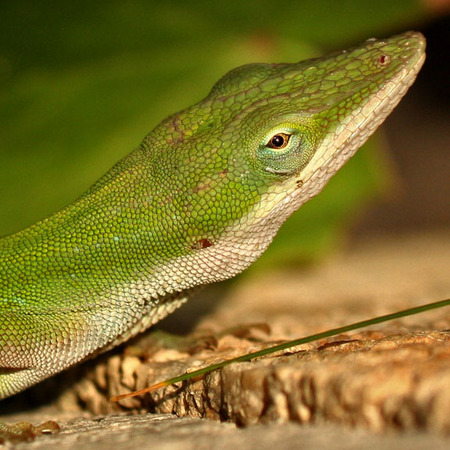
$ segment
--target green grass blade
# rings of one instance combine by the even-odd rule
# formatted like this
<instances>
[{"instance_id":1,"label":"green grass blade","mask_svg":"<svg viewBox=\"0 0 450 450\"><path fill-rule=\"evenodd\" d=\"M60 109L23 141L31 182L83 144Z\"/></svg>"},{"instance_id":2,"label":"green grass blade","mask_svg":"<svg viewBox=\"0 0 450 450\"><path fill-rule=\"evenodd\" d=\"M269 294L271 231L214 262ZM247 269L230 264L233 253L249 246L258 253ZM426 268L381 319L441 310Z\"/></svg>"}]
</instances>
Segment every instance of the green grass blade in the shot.
<instances>
[{"instance_id":1,"label":"green grass blade","mask_svg":"<svg viewBox=\"0 0 450 450\"><path fill-rule=\"evenodd\" d=\"M377 317L332 329L305 337L293 340L234 358L230 359L172 378L153 385L141 390L112 397L110 400L114 402L126 398L142 395L160 388L191 379L198 378L236 362L246 362L264 356L300 345L340 334L362 328L400 318L425 312L431 310L440 308L450 306L450 299L439 301L407 309L397 312Z\"/></svg>"}]
</instances>

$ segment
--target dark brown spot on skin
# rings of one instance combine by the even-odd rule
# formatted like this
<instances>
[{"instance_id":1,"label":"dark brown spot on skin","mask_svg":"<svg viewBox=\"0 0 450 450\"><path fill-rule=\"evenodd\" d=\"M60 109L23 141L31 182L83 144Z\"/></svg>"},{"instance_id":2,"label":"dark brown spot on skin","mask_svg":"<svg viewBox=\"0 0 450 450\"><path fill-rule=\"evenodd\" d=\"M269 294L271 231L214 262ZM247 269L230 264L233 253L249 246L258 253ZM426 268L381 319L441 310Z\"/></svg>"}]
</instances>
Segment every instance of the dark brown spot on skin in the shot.
<instances>
[{"instance_id":1,"label":"dark brown spot on skin","mask_svg":"<svg viewBox=\"0 0 450 450\"><path fill-rule=\"evenodd\" d=\"M195 250L199 249L203 249L209 247L213 245L211 241L205 238L201 238L203 239L200 239L191 246L191 248Z\"/></svg>"},{"instance_id":2,"label":"dark brown spot on skin","mask_svg":"<svg viewBox=\"0 0 450 450\"><path fill-rule=\"evenodd\" d=\"M303 180L299 179L301 180L296 180L297 189L298 188L300 189L303 185L304 181L303 183Z\"/></svg>"},{"instance_id":3,"label":"dark brown spot on skin","mask_svg":"<svg viewBox=\"0 0 450 450\"><path fill-rule=\"evenodd\" d=\"M222 170L219 174L220 177L223 178L229 173L229 170L226 168Z\"/></svg>"}]
</instances>

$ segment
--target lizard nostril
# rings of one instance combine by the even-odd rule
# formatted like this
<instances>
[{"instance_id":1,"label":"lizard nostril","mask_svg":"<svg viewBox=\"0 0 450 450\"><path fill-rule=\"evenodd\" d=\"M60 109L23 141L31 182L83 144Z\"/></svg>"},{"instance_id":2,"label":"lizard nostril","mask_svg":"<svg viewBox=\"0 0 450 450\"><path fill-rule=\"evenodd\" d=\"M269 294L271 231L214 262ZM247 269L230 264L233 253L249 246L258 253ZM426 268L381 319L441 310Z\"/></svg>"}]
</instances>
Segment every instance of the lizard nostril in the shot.
<instances>
[{"instance_id":1,"label":"lizard nostril","mask_svg":"<svg viewBox=\"0 0 450 450\"><path fill-rule=\"evenodd\" d=\"M382 65L384 65L389 64L389 63L391 60L390 56L386 55L382 55L378 57L378 62Z\"/></svg>"}]
</instances>

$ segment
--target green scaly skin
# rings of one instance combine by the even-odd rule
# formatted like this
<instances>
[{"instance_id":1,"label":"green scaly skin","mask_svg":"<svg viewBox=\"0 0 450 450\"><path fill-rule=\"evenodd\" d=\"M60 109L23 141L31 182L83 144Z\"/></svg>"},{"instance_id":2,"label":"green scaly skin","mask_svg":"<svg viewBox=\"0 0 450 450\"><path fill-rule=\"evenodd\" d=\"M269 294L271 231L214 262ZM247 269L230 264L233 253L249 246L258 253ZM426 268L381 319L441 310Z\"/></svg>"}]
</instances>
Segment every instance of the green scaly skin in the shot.
<instances>
[{"instance_id":1,"label":"green scaly skin","mask_svg":"<svg viewBox=\"0 0 450 450\"><path fill-rule=\"evenodd\" d=\"M424 60L425 40L419 33L409 32L383 40L370 40L358 47L322 58L291 64L252 64L235 69L220 79L205 99L191 107L166 119L147 135L140 147L117 164L87 192L71 205L25 230L0 240L0 398L8 397L88 357L112 347L150 326L178 307L197 287L234 276L252 263L266 248L286 218L321 190L330 177L349 159L392 110L412 83Z\"/></svg>"}]
</instances>

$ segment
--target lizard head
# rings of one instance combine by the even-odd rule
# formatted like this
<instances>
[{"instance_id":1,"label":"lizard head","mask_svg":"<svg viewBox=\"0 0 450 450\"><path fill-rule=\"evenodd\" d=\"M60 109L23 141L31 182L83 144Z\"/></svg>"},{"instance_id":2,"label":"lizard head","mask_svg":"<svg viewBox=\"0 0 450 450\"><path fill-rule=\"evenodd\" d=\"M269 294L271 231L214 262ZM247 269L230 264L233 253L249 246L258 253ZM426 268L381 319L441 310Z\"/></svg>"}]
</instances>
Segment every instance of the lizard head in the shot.
<instances>
[{"instance_id":1,"label":"lizard head","mask_svg":"<svg viewBox=\"0 0 450 450\"><path fill-rule=\"evenodd\" d=\"M296 210L300 205L319 192L333 174L351 157L392 111L414 81L425 59L425 40L420 33L409 32L383 40L370 39L361 46L334 54L325 58L308 60L295 64L252 64L235 69L223 77L214 87L211 93L213 104L233 104L230 99L234 99L241 107L224 128L224 135L238 137L229 144L245 156L248 170L262 180L268 192L276 192L289 199L291 203L289 214ZM279 204L278 195L276 201L262 200L263 207L267 212Z\"/></svg>"},{"instance_id":2,"label":"lizard head","mask_svg":"<svg viewBox=\"0 0 450 450\"><path fill-rule=\"evenodd\" d=\"M207 267L195 278L205 283L231 277L249 265L263 252L287 217L320 191L327 181L360 147L392 110L413 82L424 60L425 40L421 34L410 32L384 40L369 40L361 46L326 57L292 64L253 64L234 69L217 82L205 100L163 122L159 131L165 146L170 145L171 151L152 152L158 156L152 167L153 173L161 170L161 177L172 186L171 205L174 220L168 228L180 227L178 235L182 237L184 256L198 267ZM168 159L172 164L168 170Z\"/></svg>"}]
</instances>

